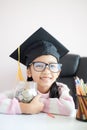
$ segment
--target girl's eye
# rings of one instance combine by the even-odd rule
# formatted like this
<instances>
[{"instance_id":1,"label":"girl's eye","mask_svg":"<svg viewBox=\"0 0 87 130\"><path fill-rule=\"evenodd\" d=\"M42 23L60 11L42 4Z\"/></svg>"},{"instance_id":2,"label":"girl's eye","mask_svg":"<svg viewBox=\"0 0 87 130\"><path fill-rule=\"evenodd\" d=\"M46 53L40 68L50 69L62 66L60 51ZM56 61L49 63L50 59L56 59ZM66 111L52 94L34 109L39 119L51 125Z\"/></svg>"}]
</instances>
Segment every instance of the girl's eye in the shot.
<instances>
[{"instance_id":1,"label":"girl's eye","mask_svg":"<svg viewBox=\"0 0 87 130\"><path fill-rule=\"evenodd\" d=\"M57 68L57 66L53 64L51 64L50 67L53 68Z\"/></svg>"},{"instance_id":2,"label":"girl's eye","mask_svg":"<svg viewBox=\"0 0 87 130\"><path fill-rule=\"evenodd\" d=\"M40 63L33 64L36 65L33 67L38 68L41 69L39 68L44 68L44 64Z\"/></svg>"},{"instance_id":3,"label":"girl's eye","mask_svg":"<svg viewBox=\"0 0 87 130\"><path fill-rule=\"evenodd\" d=\"M36 65L36 67L41 68L43 68L43 65L38 65L40 64Z\"/></svg>"}]
</instances>

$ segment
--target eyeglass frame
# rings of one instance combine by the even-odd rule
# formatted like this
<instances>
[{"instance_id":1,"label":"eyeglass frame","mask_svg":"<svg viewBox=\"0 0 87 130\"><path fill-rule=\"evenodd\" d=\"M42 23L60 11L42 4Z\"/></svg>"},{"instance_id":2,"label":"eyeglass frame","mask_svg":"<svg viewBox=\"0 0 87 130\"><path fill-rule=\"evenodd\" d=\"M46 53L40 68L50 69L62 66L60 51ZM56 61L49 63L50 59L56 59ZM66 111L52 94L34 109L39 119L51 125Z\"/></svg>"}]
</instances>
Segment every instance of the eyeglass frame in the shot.
<instances>
[{"instance_id":1,"label":"eyeglass frame","mask_svg":"<svg viewBox=\"0 0 87 130\"><path fill-rule=\"evenodd\" d=\"M47 67L48 67L50 71L54 73L59 73L57 72L61 71L62 64L60 63L50 63L48 64L44 62L36 61L37 62L33 62L29 64L29 66L33 65L34 70L38 72L43 72L46 68ZM38 71L36 70L34 64L36 63L43 63L45 66L43 70L42 71ZM59 69L57 69L59 70L55 72L50 69L50 65L53 64L57 64L58 66L59 67L61 68Z\"/></svg>"}]
</instances>

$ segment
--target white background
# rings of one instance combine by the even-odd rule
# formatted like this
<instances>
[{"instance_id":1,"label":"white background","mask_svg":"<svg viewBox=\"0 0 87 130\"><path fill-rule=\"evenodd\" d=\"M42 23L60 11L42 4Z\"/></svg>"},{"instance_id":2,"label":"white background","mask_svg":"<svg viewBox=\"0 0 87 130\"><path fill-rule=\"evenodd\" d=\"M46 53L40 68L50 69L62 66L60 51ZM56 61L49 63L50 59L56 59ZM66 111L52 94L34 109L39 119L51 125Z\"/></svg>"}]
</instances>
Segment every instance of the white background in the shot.
<instances>
[{"instance_id":1,"label":"white background","mask_svg":"<svg viewBox=\"0 0 87 130\"><path fill-rule=\"evenodd\" d=\"M73 53L78 54L82 56L87 56L86 46L87 42L87 0L0 0L0 91L6 90L15 87L16 80L17 66L17 62L8 56L23 42L33 33L40 27L42 27L45 29L57 39L65 46L70 50L70 53ZM26 79L26 67L22 65L21 65L23 73Z\"/></svg>"}]
</instances>

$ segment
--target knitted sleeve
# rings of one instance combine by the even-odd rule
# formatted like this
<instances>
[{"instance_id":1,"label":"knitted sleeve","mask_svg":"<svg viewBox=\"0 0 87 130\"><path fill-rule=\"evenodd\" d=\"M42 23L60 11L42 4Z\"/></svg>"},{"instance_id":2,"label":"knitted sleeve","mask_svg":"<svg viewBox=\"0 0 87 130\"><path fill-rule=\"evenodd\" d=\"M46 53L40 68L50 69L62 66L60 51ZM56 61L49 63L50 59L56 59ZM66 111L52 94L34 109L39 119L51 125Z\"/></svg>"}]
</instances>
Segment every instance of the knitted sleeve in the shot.
<instances>
[{"instance_id":1,"label":"knitted sleeve","mask_svg":"<svg viewBox=\"0 0 87 130\"><path fill-rule=\"evenodd\" d=\"M19 104L17 99L15 98L14 97L13 92L9 91L1 94L0 95L0 113L7 114L21 114L21 112Z\"/></svg>"},{"instance_id":2,"label":"knitted sleeve","mask_svg":"<svg viewBox=\"0 0 87 130\"><path fill-rule=\"evenodd\" d=\"M59 98L46 98L48 99L44 98L42 100L44 104L44 107L43 112L51 113L55 114L64 115L68 115L68 116L73 114L73 113L75 110L75 105L72 97L69 93L69 89L66 85L61 83L57 83L58 87L59 85L58 89L60 96Z\"/></svg>"}]
</instances>

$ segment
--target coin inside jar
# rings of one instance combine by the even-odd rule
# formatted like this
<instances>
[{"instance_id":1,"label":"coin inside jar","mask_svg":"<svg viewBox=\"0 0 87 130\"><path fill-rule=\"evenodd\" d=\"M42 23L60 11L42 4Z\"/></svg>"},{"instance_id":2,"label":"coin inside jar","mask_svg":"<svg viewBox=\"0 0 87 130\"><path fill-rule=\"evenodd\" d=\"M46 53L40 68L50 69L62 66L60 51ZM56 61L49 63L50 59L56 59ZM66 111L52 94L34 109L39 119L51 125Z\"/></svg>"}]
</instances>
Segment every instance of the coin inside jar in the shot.
<instances>
[{"instance_id":1,"label":"coin inside jar","mask_svg":"<svg viewBox=\"0 0 87 130\"><path fill-rule=\"evenodd\" d=\"M16 89L15 96L19 101L23 102L27 102L27 103L31 101L37 94L37 86L36 82L31 81L27 82L22 81L20 82L19 82Z\"/></svg>"}]
</instances>

